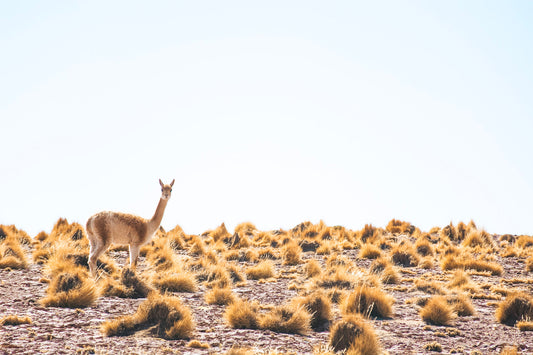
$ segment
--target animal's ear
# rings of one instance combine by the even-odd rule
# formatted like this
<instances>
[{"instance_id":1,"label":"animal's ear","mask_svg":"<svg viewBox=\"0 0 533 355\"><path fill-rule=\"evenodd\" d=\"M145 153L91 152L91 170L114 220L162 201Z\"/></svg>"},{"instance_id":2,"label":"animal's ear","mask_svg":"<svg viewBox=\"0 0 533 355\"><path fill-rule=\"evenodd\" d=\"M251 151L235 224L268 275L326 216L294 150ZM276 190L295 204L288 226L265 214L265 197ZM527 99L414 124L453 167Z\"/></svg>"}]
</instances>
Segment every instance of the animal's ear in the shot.
<instances>
[{"instance_id":1,"label":"animal's ear","mask_svg":"<svg viewBox=\"0 0 533 355\"><path fill-rule=\"evenodd\" d=\"M160 178L159 180L159 184L160 182L161 187L164 187L164 185L162 181L161 180Z\"/></svg>"},{"instance_id":2,"label":"animal's ear","mask_svg":"<svg viewBox=\"0 0 533 355\"><path fill-rule=\"evenodd\" d=\"M171 188L172 187L175 181L175 180L174 178L170 184Z\"/></svg>"}]
</instances>

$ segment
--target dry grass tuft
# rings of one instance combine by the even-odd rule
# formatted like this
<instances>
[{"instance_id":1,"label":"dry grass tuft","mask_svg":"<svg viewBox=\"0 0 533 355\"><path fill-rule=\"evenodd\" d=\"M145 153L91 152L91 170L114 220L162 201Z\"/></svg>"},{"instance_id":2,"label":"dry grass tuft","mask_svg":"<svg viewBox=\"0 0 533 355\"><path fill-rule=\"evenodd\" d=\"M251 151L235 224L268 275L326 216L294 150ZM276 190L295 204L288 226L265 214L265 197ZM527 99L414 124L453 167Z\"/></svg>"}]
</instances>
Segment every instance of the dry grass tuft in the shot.
<instances>
[{"instance_id":1,"label":"dry grass tuft","mask_svg":"<svg viewBox=\"0 0 533 355\"><path fill-rule=\"evenodd\" d=\"M438 281L427 281L420 279L416 279L414 282L415 287L419 290L429 294L438 294L443 295L447 293L446 291Z\"/></svg>"},{"instance_id":2,"label":"dry grass tuft","mask_svg":"<svg viewBox=\"0 0 533 355\"><path fill-rule=\"evenodd\" d=\"M492 236L483 230L471 230L463 241L461 246L468 247L486 247L493 248L494 244L492 238Z\"/></svg>"},{"instance_id":3,"label":"dry grass tuft","mask_svg":"<svg viewBox=\"0 0 533 355\"><path fill-rule=\"evenodd\" d=\"M453 309L456 314L461 317L466 316L471 316L475 314L475 310L473 306L469 296L465 294L455 295L448 298L448 303L453 306Z\"/></svg>"},{"instance_id":4,"label":"dry grass tuft","mask_svg":"<svg viewBox=\"0 0 533 355\"><path fill-rule=\"evenodd\" d=\"M355 279L353 275L345 268L339 267L332 272L328 274L323 276L315 281L316 286L323 288L351 289L355 283Z\"/></svg>"},{"instance_id":5,"label":"dry grass tuft","mask_svg":"<svg viewBox=\"0 0 533 355\"><path fill-rule=\"evenodd\" d=\"M237 298L234 293L230 289L226 288L220 288L216 287L205 293L205 300L207 304L223 305L226 306L235 302Z\"/></svg>"},{"instance_id":6,"label":"dry grass tuft","mask_svg":"<svg viewBox=\"0 0 533 355\"><path fill-rule=\"evenodd\" d=\"M425 238L421 238L416 241L415 246L416 251L419 255L424 257L427 256L433 256L434 254L434 249L430 242Z\"/></svg>"},{"instance_id":7,"label":"dry grass tuft","mask_svg":"<svg viewBox=\"0 0 533 355\"><path fill-rule=\"evenodd\" d=\"M197 286L195 278L192 274L181 271L180 272L167 274L164 273L156 276L152 283L156 288L162 292L182 292L193 293L197 291Z\"/></svg>"},{"instance_id":8,"label":"dry grass tuft","mask_svg":"<svg viewBox=\"0 0 533 355\"><path fill-rule=\"evenodd\" d=\"M365 322L365 320L358 316L353 315L349 316L346 316L336 323L332 328L330 335L330 345L334 352L340 352L348 350L348 353L367 355L379 354L381 349L377 338L371 325Z\"/></svg>"},{"instance_id":9,"label":"dry grass tuft","mask_svg":"<svg viewBox=\"0 0 533 355\"><path fill-rule=\"evenodd\" d=\"M352 314L356 313L361 314L366 317L370 317L387 318L391 317L393 313L392 308L395 299L391 296L374 287L370 287L363 285L355 288L355 289L345 300L342 306L342 311L346 314Z\"/></svg>"},{"instance_id":10,"label":"dry grass tuft","mask_svg":"<svg viewBox=\"0 0 533 355\"><path fill-rule=\"evenodd\" d=\"M260 328L269 330L280 333L284 333L306 335L310 330L311 314L303 307L296 307L296 308L286 305L276 307L266 314L261 316L259 319Z\"/></svg>"},{"instance_id":11,"label":"dry grass tuft","mask_svg":"<svg viewBox=\"0 0 533 355\"><path fill-rule=\"evenodd\" d=\"M515 346L504 346L501 350L499 354L500 355L519 355L520 353L517 347Z\"/></svg>"},{"instance_id":12,"label":"dry grass tuft","mask_svg":"<svg viewBox=\"0 0 533 355\"><path fill-rule=\"evenodd\" d=\"M533 322L531 321L518 321L516 324L516 325L520 331L533 331Z\"/></svg>"},{"instance_id":13,"label":"dry grass tuft","mask_svg":"<svg viewBox=\"0 0 533 355\"><path fill-rule=\"evenodd\" d=\"M405 267L413 267L418 265L420 259L413 246L407 243L406 243L395 246L391 251L391 259L394 264L399 265Z\"/></svg>"},{"instance_id":14,"label":"dry grass tuft","mask_svg":"<svg viewBox=\"0 0 533 355\"><path fill-rule=\"evenodd\" d=\"M39 301L43 306L48 307L85 308L94 304L99 294L92 278L85 269L78 267L73 267L68 271L62 271L54 275L47 290L47 295Z\"/></svg>"},{"instance_id":15,"label":"dry grass tuft","mask_svg":"<svg viewBox=\"0 0 533 355\"><path fill-rule=\"evenodd\" d=\"M26 316L23 317L15 315L6 315L0 319L0 325L10 325L14 326L22 324L32 324L32 320L30 317Z\"/></svg>"},{"instance_id":16,"label":"dry grass tuft","mask_svg":"<svg viewBox=\"0 0 533 355\"><path fill-rule=\"evenodd\" d=\"M274 266L272 262L268 260L259 263L258 265L250 267L246 270L246 274L249 279L257 280L262 279L271 278L269 277L274 277Z\"/></svg>"},{"instance_id":17,"label":"dry grass tuft","mask_svg":"<svg viewBox=\"0 0 533 355\"><path fill-rule=\"evenodd\" d=\"M191 340L187 345L187 347L197 349L209 349L210 347L208 343L203 343L198 340Z\"/></svg>"},{"instance_id":18,"label":"dry grass tuft","mask_svg":"<svg viewBox=\"0 0 533 355\"><path fill-rule=\"evenodd\" d=\"M445 270L463 269L464 270L473 270L481 272L488 272L496 276L500 276L503 272L503 267L498 263L475 259L464 256L459 257L456 255L448 255L443 258L441 265L442 269Z\"/></svg>"},{"instance_id":19,"label":"dry grass tuft","mask_svg":"<svg viewBox=\"0 0 533 355\"><path fill-rule=\"evenodd\" d=\"M392 265L388 265L383 271L381 275L381 281L385 284L397 284L400 282L401 278L396 268Z\"/></svg>"},{"instance_id":20,"label":"dry grass tuft","mask_svg":"<svg viewBox=\"0 0 533 355\"><path fill-rule=\"evenodd\" d=\"M533 236L521 235L516 240L515 245L520 248L523 249L533 247Z\"/></svg>"},{"instance_id":21,"label":"dry grass tuft","mask_svg":"<svg viewBox=\"0 0 533 355\"><path fill-rule=\"evenodd\" d=\"M434 342L428 343L424 345L424 349L428 351L438 352L442 352L442 348L441 344L435 341Z\"/></svg>"},{"instance_id":22,"label":"dry grass tuft","mask_svg":"<svg viewBox=\"0 0 533 355\"><path fill-rule=\"evenodd\" d=\"M227 307L225 312L224 317L232 328L239 329L259 329L259 308L257 304L242 300L237 300L231 304Z\"/></svg>"},{"instance_id":23,"label":"dry grass tuft","mask_svg":"<svg viewBox=\"0 0 533 355\"><path fill-rule=\"evenodd\" d=\"M392 219L388 224L386 228L386 230L392 234L407 234L411 235L415 230L416 228L408 222L403 221L394 219Z\"/></svg>"},{"instance_id":24,"label":"dry grass tuft","mask_svg":"<svg viewBox=\"0 0 533 355\"><path fill-rule=\"evenodd\" d=\"M17 237L10 229L4 226L0 232L2 237L0 241L0 268L21 269L25 269L28 265L28 261L19 239Z\"/></svg>"},{"instance_id":25,"label":"dry grass tuft","mask_svg":"<svg viewBox=\"0 0 533 355\"><path fill-rule=\"evenodd\" d=\"M291 242L284 246L282 250L282 254L283 262L284 265L297 265L301 263L302 263L301 257L302 249L297 243L293 242Z\"/></svg>"},{"instance_id":26,"label":"dry grass tuft","mask_svg":"<svg viewBox=\"0 0 533 355\"><path fill-rule=\"evenodd\" d=\"M316 331L320 331L327 330L332 319L332 315L331 302L329 298L322 292L315 292L307 296L301 297L294 299L292 303L295 305L295 308L302 307L306 309L311 316L311 320L310 325L312 329Z\"/></svg>"},{"instance_id":27,"label":"dry grass tuft","mask_svg":"<svg viewBox=\"0 0 533 355\"><path fill-rule=\"evenodd\" d=\"M102 323L101 330L107 336L119 336L128 335L140 330L146 330L150 334L167 339L188 339L191 337L194 327L192 316L190 309L183 305L179 299L171 296L163 295L152 293L148 297L138 308L135 314L121 317Z\"/></svg>"},{"instance_id":28,"label":"dry grass tuft","mask_svg":"<svg viewBox=\"0 0 533 355\"><path fill-rule=\"evenodd\" d=\"M453 320L454 316L452 307L447 303L446 299L442 296L434 296L429 299L424 307L420 310L420 314L424 322L431 324L438 325L449 325L452 320Z\"/></svg>"},{"instance_id":29,"label":"dry grass tuft","mask_svg":"<svg viewBox=\"0 0 533 355\"><path fill-rule=\"evenodd\" d=\"M255 353L254 351L248 348L243 348L231 346L233 347L224 354L226 355L254 355Z\"/></svg>"},{"instance_id":30,"label":"dry grass tuft","mask_svg":"<svg viewBox=\"0 0 533 355\"><path fill-rule=\"evenodd\" d=\"M309 259L311 260L308 260L304 267L305 275L309 278L320 276L322 273L322 269L318 261L314 259Z\"/></svg>"},{"instance_id":31,"label":"dry grass tuft","mask_svg":"<svg viewBox=\"0 0 533 355\"><path fill-rule=\"evenodd\" d=\"M533 256L527 259L525 265L526 263L525 267L526 271L531 272L533 272Z\"/></svg>"},{"instance_id":32,"label":"dry grass tuft","mask_svg":"<svg viewBox=\"0 0 533 355\"><path fill-rule=\"evenodd\" d=\"M149 285L136 275L134 271L128 268L124 268L121 273L120 277L118 279L110 278L105 279L101 287L103 294L107 296L125 298L142 298L147 297L150 293L154 291Z\"/></svg>"},{"instance_id":33,"label":"dry grass tuft","mask_svg":"<svg viewBox=\"0 0 533 355\"><path fill-rule=\"evenodd\" d=\"M508 296L504 301L500 302L495 314L496 318L500 323L513 326L518 321L533 319L533 297L525 293L516 293Z\"/></svg>"},{"instance_id":34,"label":"dry grass tuft","mask_svg":"<svg viewBox=\"0 0 533 355\"><path fill-rule=\"evenodd\" d=\"M364 259L376 259L380 257L381 255L381 249L375 245L373 244L364 244L361 249L358 255L359 258Z\"/></svg>"}]
</instances>

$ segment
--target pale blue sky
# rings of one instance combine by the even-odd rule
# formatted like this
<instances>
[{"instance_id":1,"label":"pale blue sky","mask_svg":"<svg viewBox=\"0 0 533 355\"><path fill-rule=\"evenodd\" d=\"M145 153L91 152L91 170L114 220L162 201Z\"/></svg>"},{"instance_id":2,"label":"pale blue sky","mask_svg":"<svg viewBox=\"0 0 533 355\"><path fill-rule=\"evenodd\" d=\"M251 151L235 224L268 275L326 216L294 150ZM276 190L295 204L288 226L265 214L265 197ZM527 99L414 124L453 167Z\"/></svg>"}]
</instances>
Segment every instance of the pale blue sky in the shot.
<instances>
[{"instance_id":1,"label":"pale blue sky","mask_svg":"<svg viewBox=\"0 0 533 355\"><path fill-rule=\"evenodd\" d=\"M229 228L248 220L261 229L288 228L306 220L361 229L366 222L383 227L392 218L407 220L423 229L471 220L493 233L533 234L533 103L533 2L527 1L239 1L117 1L65 2L27 1L0 4L0 119L1 125L0 224L15 224L33 234L50 229L59 216L84 224L90 215L101 210L118 210L151 217L160 196L158 178L177 181L162 224L167 229L179 224L189 233L200 233L225 221Z\"/></svg>"}]
</instances>

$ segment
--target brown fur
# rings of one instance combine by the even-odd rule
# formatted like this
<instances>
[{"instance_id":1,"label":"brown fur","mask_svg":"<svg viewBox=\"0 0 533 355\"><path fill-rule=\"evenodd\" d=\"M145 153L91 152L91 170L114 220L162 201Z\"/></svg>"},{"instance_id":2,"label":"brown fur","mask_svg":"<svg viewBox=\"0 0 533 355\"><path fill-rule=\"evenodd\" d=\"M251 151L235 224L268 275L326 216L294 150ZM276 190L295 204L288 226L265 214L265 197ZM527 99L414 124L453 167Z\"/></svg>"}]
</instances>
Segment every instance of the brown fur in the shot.
<instances>
[{"instance_id":1,"label":"brown fur","mask_svg":"<svg viewBox=\"0 0 533 355\"><path fill-rule=\"evenodd\" d=\"M134 215L117 212L109 212L107 211L98 213L89 218L86 225L87 235L91 246L89 259L88 263L92 274L96 277L96 262L99 256L109 248L112 243L117 244L125 244L129 245L130 262L130 268L135 269L140 247L151 239L159 227L167 204L170 197L174 180L168 185L163 184L159 179L161 187L162 195L155 212L154 216L149 220Z\"/></svg>"}]
</instances>

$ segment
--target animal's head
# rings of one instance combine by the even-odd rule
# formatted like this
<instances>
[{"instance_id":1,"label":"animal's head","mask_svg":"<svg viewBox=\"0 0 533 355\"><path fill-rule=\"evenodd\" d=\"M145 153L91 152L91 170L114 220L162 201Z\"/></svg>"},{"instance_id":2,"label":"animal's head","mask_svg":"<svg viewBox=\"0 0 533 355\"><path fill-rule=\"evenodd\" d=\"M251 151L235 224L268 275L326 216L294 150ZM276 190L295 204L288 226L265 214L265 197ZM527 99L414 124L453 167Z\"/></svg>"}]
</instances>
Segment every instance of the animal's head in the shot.
<instances>
[{"instance_id":1,"label":"animal's head","mask_svg":"<svg viewBox=\"0 0 533 355\"><path fill-rule=\"evenodd\" d=\"M168 184L163 184L163 183L160 178L159 181L159 182L161 186L162 196L161 198L165 200L167 200L170 198L172 190L172 187L175 181L175 179L173 179L171 183L167 185Z\"/></svg>"}]
</instances>

